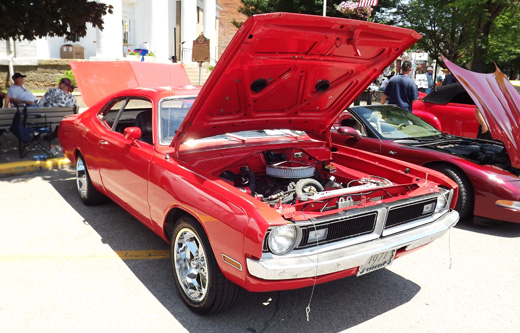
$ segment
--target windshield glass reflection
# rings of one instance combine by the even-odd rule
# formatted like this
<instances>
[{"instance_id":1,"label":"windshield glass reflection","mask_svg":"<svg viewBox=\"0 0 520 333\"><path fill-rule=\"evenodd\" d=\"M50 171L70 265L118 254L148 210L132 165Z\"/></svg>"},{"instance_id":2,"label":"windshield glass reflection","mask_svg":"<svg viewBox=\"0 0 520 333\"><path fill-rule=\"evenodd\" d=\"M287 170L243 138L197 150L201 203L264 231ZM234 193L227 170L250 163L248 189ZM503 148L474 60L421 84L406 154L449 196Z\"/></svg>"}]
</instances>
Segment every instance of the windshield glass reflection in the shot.
<instances>
[{"instance_id":1,"label":"windshield glass reflection","mask_svg":"<svg viewBox=\"0 0 520 333\"><path fill-rule=\"evenodd\" d=\"M443 135L443 134L425 121L406 110L391 106L383 106L381 107L364 108L362 107L355 109L355 113L365 120L368 126L372 127L372 130L380 134L383 138L388 139L424 138L435 138Z\"/></svg>"}]
</instances>

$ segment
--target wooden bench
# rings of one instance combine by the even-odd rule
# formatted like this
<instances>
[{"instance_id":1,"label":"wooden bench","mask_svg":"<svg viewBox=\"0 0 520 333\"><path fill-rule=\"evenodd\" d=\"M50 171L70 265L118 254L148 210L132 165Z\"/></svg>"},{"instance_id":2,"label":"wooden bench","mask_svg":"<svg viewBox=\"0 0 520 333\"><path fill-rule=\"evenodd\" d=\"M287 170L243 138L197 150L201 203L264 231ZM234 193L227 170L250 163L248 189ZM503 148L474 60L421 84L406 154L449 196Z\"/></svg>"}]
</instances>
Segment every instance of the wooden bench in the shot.
<instances>
[{"instance_id":1,"label":"wooden bench","mask_svg":"<svg viewBox=\"0 0 520 333\"><path fill-rule=\"evenodd\" d=\"M45 117L35 118L33 116L31 122L42 122L46 121L55 127L59 124L64 117L68 115L75 114L78 112L77 108L71 107L31 107L27 109L27 114L32 115L36 114L45 115ZM12 123L13 118L17 110L16 108L0 108L0 133L4 130L9 130ZM23 107L20 107L20 111L23 112Z\"/></svg>"}]
</instances>

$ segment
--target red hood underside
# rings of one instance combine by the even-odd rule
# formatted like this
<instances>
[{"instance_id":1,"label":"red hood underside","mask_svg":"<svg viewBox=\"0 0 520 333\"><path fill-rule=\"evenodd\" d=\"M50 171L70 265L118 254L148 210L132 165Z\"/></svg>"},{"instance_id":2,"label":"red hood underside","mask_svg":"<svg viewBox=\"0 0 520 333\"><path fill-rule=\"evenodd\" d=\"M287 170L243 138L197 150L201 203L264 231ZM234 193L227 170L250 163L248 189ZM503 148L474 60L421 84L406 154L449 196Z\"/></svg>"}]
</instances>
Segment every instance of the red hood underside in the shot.
<instances>
[{"instance_id":1,"label":"red hood underside","mask_svg":"<svg viewBox=\"0 0 520 333\"><path fill-rule=\"evenodd\" d=\"M497 68L495 72L486 74L473 72L459 67L443 57L443 59L449 69L464 87L482 113L489 126L493 139L503 142L507 150L513 167L520 168L520 145L519 147L520 130L519 126L520 120L520 95L513 85L509 81L506 75Z\"/></svg>"},{"instance_id":2,"label":"red hood underside","mask_svg":"<svg viewBox=\"0 0 520 333\"><path fill-rule=\"evenodd\" d=\"M380 73L411 45L421 38L419 34L411 30L357 20L288 13L273 13L250 17L240 28L224 52L177 133L172 145L177 146L189 139L194 139L232 132L248 130L277 129L303 130L313 137L325 139L332 123L341 112L353 102Z\"/></svg>"}]
</instances>

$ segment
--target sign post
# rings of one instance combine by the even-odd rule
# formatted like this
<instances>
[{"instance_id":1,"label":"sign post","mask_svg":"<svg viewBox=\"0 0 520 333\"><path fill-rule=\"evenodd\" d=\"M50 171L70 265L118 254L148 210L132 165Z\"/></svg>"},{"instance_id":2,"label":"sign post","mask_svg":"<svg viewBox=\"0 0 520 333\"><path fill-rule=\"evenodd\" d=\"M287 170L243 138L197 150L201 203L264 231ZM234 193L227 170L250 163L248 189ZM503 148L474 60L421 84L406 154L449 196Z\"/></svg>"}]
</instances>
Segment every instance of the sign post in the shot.
<instances>
[{"instance_id":1,"label":"sign post","mask_svg":"<svg viewBox=\"0 0 520 333\"><path fill-rule=\"evenodd\" d=\"M192 62L198 62L199 68L199 85L201 85L202 67L202 63L205 62L210 61L210 40L208 39L201 33L198 38L193 41L192 54Z\"/></svg>"}]
</instances>

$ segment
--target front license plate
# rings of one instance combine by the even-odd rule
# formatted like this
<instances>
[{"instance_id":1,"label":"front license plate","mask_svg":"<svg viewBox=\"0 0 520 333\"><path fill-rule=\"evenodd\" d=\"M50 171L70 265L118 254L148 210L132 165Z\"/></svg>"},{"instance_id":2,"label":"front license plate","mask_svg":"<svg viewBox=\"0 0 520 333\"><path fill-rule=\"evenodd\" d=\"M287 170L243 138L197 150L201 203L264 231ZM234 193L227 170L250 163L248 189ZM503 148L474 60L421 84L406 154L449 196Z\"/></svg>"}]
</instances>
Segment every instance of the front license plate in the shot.
<instances>
[{"instance_id":1,"label":"front license plate","mask_svg":"<svg viewBox=\"0 0 520 333\"><path fill-rule=\"evenodd\" d=\"M389 251L373 255L369 258L365 264L360 266L358 271L357 276L363 275L371 272L385 267L390 264L393 260L395 256L396 250Z\"/></svg>"}]
</instances>

